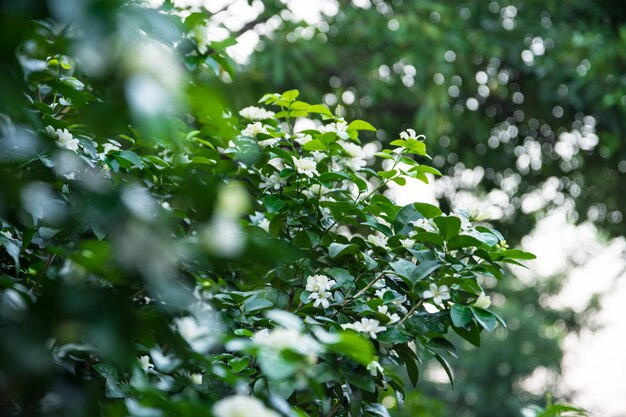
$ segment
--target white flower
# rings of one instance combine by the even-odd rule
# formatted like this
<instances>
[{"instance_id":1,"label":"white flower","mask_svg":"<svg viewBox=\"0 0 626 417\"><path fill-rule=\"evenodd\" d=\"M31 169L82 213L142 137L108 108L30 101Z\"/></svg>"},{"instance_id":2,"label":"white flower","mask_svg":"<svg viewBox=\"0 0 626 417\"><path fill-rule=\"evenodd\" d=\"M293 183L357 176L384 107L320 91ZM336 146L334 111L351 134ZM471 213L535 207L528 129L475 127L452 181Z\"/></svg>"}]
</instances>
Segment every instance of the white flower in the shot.
<instances>
[{"instance_id":1,"label":"white flower","mask_svg":"<svg viewBox=\"0 0 626 417\"><path fill-rule=\"evenodd\" d=\"M319 292L314 292L309 295L309 300L315 300L313 304L314 307L320 307L320 306L324 309L326 309L330 307L329 299L332 299L332 295L331 292L325 291L321 291Z\"/></svg>"},{"instance_id":2,"label":"white flower","mask_svg":"<svg viewBox=\"0 0 626 417\"><path fill-rule=\"evenodd\" d=\"M295 135L294 140L296 142L300 145L303 146L307 143L311 141L313 139L311 135L299 133Z\"/></svg>"},{"instance_id":3,"label":"white flower","mask_svg":"<svg viewBox=\"0 0 626 417\"><path fill-rule=\"evenodd\" d=\"M119 151L120 149L120 147L114 144L108 142L103 144L103 150L102 154L106 155L107 154L113 151Z\"/></svg>"},{"instance_id":4,"label":"white flower","mask_svg":"<svg viewBox=\"0 0 626 417\"><path fill-rule=\"evenodd\" d=\"M253 106L250 106L243 109L239 112L240 116L250 120L263 120L268 119L274 117L275 113L262 108Z\"/></svg>"},{"instance_id":5,"label":"white flower","mask_svg":"<svg viewBox=\"0 0 626 417\"><path fill-rule=\"evenodd\" d=\"M327 156L325 152L315 150L317 151L311 151L311 155L315 161L319 163L321 161Z\"/></svg>"},{"instance_id":6,"label":"white flower","mask_svg":"<svg viewBox=\"0 0 626 417\"><path fill-rule=\"evenodd\" d=\"M368 335L373 339L378 339L376 334L386 330L386 326L379 326L380 322L374 319L362 318L360 322L356 322L349 324L343 324L340 326L344 329L351 329L363 334Z\"/></svg>"},{"instance_id":7,"label":"white flower","mask_svg":"<svg viewBox=\"0 0 626 417\"><path fill-rule=\"evenodd\" d=\"M384 374L384 370L378 361L371 361L367 366L367 370L369 371L372 376L376 376L378 373L383 374Z\"/></svg>"},{"instance_id":8,"label":"white flower","mask_svg":"<svg viewBox=\"0 0 626 417\"><path fill-rule=\"evenodd\" d=\"M375 233L377 234L368 235L367 240L367 241L373 245L386 249L387 248L387 244L388 238L380 232Z\"/></svg>"},{"instance_id":9,"label":"white flower","mask_svg":"<svg viewBox=\"0 0 626 417\"><path fill-rule=\"evenodd\" d=\"M402 297L396 298L395 299L391 301L401 313L407 313L407 310L403 303L407 301L407 297L408 296L404 295Z\"/></svg>"},{"instance_id":10,"label":"white flower","mask_svg":"<svg viewBox=\"0 0 626 417\"><path fill-rule=\"evenodd\" d=\"M245 395L235 395L220 400L215 403L212 410L215 417L280 417L278 413L271 409L267 408L263 402L256 398Z\"/></svg>"},{"instance_id":11,"label":"white flower","mask_svg":"<svg viewBox=\"0 0 626 417\"><path fill-rule=\"evenodd\" d=\"M215 326L209 326L193 317L188 316L186 317L174 319L176 329L182 337L190 346L193 350L199 353L206 353L215 342L216 332Z\"/></svg>"},{"instance_id":12,"label":"white flower","mask_svg":"<svg viewBox=\"0 0 626 417\"><path fill-rule=\"evenodd\" d=\"M265 214L261 212L255 211L255 214L249 216L250 221L252 225L257 226L263 229L267 232L269 232L269 228L270 222L265 216Z\"/></svg>"},{"instance_id":13,"label":"white flower","mask_svg":"<svg viewBox=\"0 0 626 417\"><path fill-rule=\"evenodd\" d=\"M256 225L269 233L269 231L270 221L266 218L264 218Z\"/></svg>"},{"instance_id":14,"label":"white flower","mask_svg":"<svg viewBox=\"0 0 626 417\"><path fill-rule=\"evenodd\" d=\"M272 188L275 190L281 189L279 188L286 183L285 179L280 177L279 173L278 172L274 172L273 174L268 177L264 177L263 182L258 185L263 189Z\"/></svg>"},{"instance_id":15,"label":"white flower","mask_svg":"<svg viewBox=\"0 0 626 417\"><path fill-rule=\"evenodd\" d=\"M392 324L397 322L401 319L397 313L389 314L388 310L388 306L384 305L380 305L377 309L379 313L386 315L389 319L389 324Z\"/></svg>"},{"instance_id":16,"label":"white flower","mask_svg":"<svg viewBox=\"0 0 626 417\"><path fill-rule=\"evenodd\" d=\"M400 133L400 138L405 140L410 139L414 139L418 140L425 139L425 135L417 135L414 129L407 129L407 130Z\"/></svg>"},{"instance_id":17,"label":"white flower","mask_svg":"<svg viewBox=\"0 0 626 417\"><path fill-rule=\"evenodd\" d=\"M256 135L260 133L265 134L269 134L269 133L264 125L260 122L254 122L256 123L248 124L247 126L243 131L242 129L241 134L244 136L253 138L257 136Z\"/></svg>"},{"instance_id":18,"label":"white flower","mask_svg":"<svg viewBox=\"0 0 626 417\"><path fill-rule=\"evenodd\" d=\"M375 295L380 298L382 299L383 298L385 293L391 290L388 289L390 288L385 287L377 290L376 289Z\"/></svg>"},{"instance_id":19,"label":"white flower","mask_svg":"<svg viewBox=\"0 0 626 417\"><path fill-rule=\"evenodd\" d=\"M250 221L253 225L257 225L265 218L265 214L261 212L257 211L255 211L254 215L250 215L249 217Z\"/></svg>"},{"instance_id":20,"label":"white flower","mask_svg":"<svg viewBox=\"0 0 626 417\"><path fill-rule=\"evenodd\" d=\"M362 147L357 144L350 142L342 140L341 140L337 142L346 152L350 157L354 157L363 158L365 155L363 151Z\"/></svg>"},{"instance_id":21,"label":"white flower","mask_svg":"<svg viewBox=\"0 0 626 417\"><path fill-rule=\"evenodd\" d=\"M321 349L321 345L313 338L309 335L300 333L297 329L277 328L272 330L264 329L255 333L252 338L252 342L259 347L270 348L278 351L288 349L313 358L316 358Z\"/></svg>"},{"instance_id":22,"label":"white flower","mask_svg":"<svg viewBox=\"0 0 626 417\"><path fill-rule=\"evenodd\" d=\"M429 289L423 293L423 299L433 298L434 304L441 304L443 300L449 300L450 296L448 286L444 285L438 287L436 284L430 284Z\"/></svg>"},{"instance_id":23,"label":"white flower","mask_svg":"<svg viewBox=\"0 0 626 417\"><path fill-rule=\"evenodd\" d=\"M415 240L407 238L408 239L400 239L400 241L399 241L404 248L409 249L414 248L412 247L416 244Z\"/></svg>"},{"instance_id":24,"label":"white flower","mask_svg":"<svg viewBox=\"0 0 626 417\"><path fill-rule=\"evenodd\" d=\"M322 185L318 184L311 184L307 189L303 190L303 194L309 198L318 198L319 196L320 200L329 190L328 188Z\"/></svg>"},{"instance_id":25,"label":"white flower","mask_svg":"<svg viewBox=\"0 0 626 417\"><path fill-rule=\"evenodd\" d=\"M149 372L149 371L154 369L154 365L152 364L149 356L145 355L144 355L139 358L140 366L144 372Z\"/></svg>"},{"instance_id":26,"label":"white flower","mask_svg":"<svg viewBox=\"0 0 626 417\"><path fill-rule=\"evenodd\" d=\"M366 159L366 155L362 147L354 143L342 140L336 142L341 146L350 157L346 157L334 158L333 170L338 171L342 169L342 167L348 167L355 171L357 171L367 165Z\"/></svg>"},{"instance_id":27,"label":"white flower","mask_svg":"<svg viewBox=\"0 0 626 417\"><path fill-rule=\"evenodd\" d=\"M259 146L261 146L261 148L270 147L272 147L276 145L280 140L279 138L271 138L269 139L258 141Z\"/></svg>"},{"instance_id":28,"label":"white flower","mask_svg":"<svg viewBox=\"0 0 626 417\"><path fill-rule=\"evenodd\" d=\"M312 292L309 295L309 301L313 301L313 307L321 307L325 309L330 306L329 300L332 299L332 294L329 290L336 284L336 280L328 278L326 275L311 275L306 280L306 290Z\"/></svg>"},{"instance_id":29,"label":"white flower","mask_svg":"<svg viewBox=\"0 0 626 417\"><path fill-rule=\"evenodd\" d=\"M349 158L344 161L345 165L350 168L354 171L359 171L359 170L367 165L367 163L365 159L354 157L356 158Z\"/></svg>"},{"instance_id":30,"label":"white flower","mask_svg":"<svg viewBox=\"0 0 626 417\"><path fill-rule=\"evenodd\" d=\"M190 38L196 41L199 53L204 55L208 52L212 42L219 42L228 37L228 31L224 28L217 26L207 26L204 22L195 26L189 34ZM201 0L173 0L174 4L179 3L198 3L195 7L201 7ZM149 0L154 2L155 0ZM156 0L161 2L160 0Z\"/></svg>"},{"instance_id":31,"label":"white flower","mask_svg":"<svg viewBox=\"0 0 626 417\"><path fill-rule=\"evenodd\" d=\"M328 124L328 125L318 127L317 129L320 133L324 133L333 132L337 134L337 136L343 139L348 139L349 137L347 130L348 124L344 120L340 120L337 122Z\"/></svg>"},{"instance_id":32,"label":"white flower","mask_svg":"<svg viewBox=\"0 0 626 417\"><path fill-rule=\"evenodd\" d=\"M324 275L312 275L307 278L306 291L316 292L320 292L329 291L336 283L336 281Z\"/></svg>"},{"instance_id":33,"label":"white flower","mask_svg":"<svg viewBox=\"0 0 626 417\"><path fill-rule=\"evenodd\" d=\"M77 151L79 147L80 142L66 129L60 130L62 129L57 129L55 133L57 138L57 142L62 146L69 150L73 151ZM47 132L51 133L50 129L46 128Z\"/></svg>"},{"instance_id":34,"label":"white flower","mask_svg":"<svg viewBox=\"0 0 626 417\"><path fill-rule=\"evenodd\" d=\"M309 158L302 158L298 159L294 158L294 162L296 169L298 173L303 174L312 179L314 175L319 175L316 168L318 164L313 160Z\"/></svg>"},{"instance_id":35,"label":"white flower","mask_svg":"<svg viewBox=\"0 0 626 417\"><path fill-rule=\"evenodd\" d=\"M414 227L418 227L426 231L427 232L433 232L437 233L438 229L435 223L431 220L423 218L421 218L414 221L410 222Z\"/></svg>"},{"instance_id":36,"label":"white flower","mask_svg":"<svg viewBox=\"0 0 626 417\"><path fill-rule=\"evenodd\" d=\"M208 28L204 25L201 24L194 27L190 33L190 37L195 40L197 44L198 50L201 54L207 53L210 42L208 39Z\"/></svg>"},{"instance_id":37,"label":"white flower","mask_svg":"<svg viewBox=\"0 0 626 417\"><path fill-rule=\"evenodd\" d=\"M286 183L285 179L281 177L278 173L279 172L274 172L273 174L268 177L263 177L263 182L259 184L259 187L264 188L272 188L276 190L277 190Z\"/></svg>"},{"instance_id":38,"label":"white flower","mask_svg":"<svg viewBox=\"0 0 626 417\"><path fill-rule=\"evenodd\" d=\"M476 307L480 308L485 309L489 308L491 304L491 300L489 296L488 296L483 292L481 292L481 293L473 305Z\"/></svg>"},{"instance_id":39,"label":"white flower","mask_svg":"<svg viewBox=\"0 0 626 417\"><path fill-rule=\"evenodd\" d=\"M198 373L194 373L190 375L190 379L193 384L197 385L201 385L202 383L202 374Z\"/></svg>"}]
</instances>

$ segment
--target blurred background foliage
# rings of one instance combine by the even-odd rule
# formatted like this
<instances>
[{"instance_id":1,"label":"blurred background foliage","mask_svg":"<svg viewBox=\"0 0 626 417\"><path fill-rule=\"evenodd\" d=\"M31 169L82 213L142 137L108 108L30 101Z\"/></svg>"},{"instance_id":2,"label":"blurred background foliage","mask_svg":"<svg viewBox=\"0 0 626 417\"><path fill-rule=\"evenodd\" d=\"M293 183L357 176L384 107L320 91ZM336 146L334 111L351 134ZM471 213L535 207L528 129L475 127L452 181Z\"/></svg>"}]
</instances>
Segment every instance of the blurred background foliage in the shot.
<instances>
[{"instance_id":1,"label":"blurred background foliage","mask_svg":"<svg viewBox=\"0 0 626 417\"><path fill-rule=\"evenodd\" d=\"M81 120L88 121L90 131L105 137L124 132L144 147L160 143L176 149L181 132L175 118L187 106L204 115L199 127L229 138L229 123L221 123L223 107L242 107L268 91L282 91L297 87L304 97L323 97L328 106L342 105L348 118L367 119L380 129L377 140L387 142L390 134L410 127L426 134L434 165L453 179L434 185L442 208L496 206L493 222L516 246L546 212L563 207L572 222L593 221L607 237L624 235L626 152L622 137L626 122L626 10L610 1L407 1L330 1L317 21L301 21L294 12L299 2L249 1L259 9L259 15L231 30L233 36L258 33L259 43L246 64L238 67L218 50L209 64L217 73L203 70L194 58L185 58L186 69L197 72L197 84L167 95L169 101L181 100L169 118L152 113L128 94L128 83L137 72L136 31L178 46L174 53L184 57L190 45L181 37L181 22L149 9L128 7L124 1L61 1L15 0L0 4L0 111L12 120L3 124L3 141L12 136L34 141L31 131L45 128L25 94L41 60L50 55L77 55L95 66L83 69L78 78L89 81L90 92L67 88L64 93L81 107ZM591 326L597 299L581 314L568 309L555 310L545 307L541 297L560 291L562 275L549 280L530 284L510 279L499 284L494 302L509 323L509 331L494 332L477 354L463 353L455 366L458 381L453 389L445 388L436 372L427 372L417 391L406 398L406 415L441 416L521 416L521 408L530 403L543 404L546 393L560 388L561 341L567 333ZM36 362L42 352L23 352L29 346L44 346L49 333L68 340L83 328L107 328L106 335L92 333L93 340L111 339L111 346L125 347L126 334L138 334L156 323L157 309L142 317L130 317L119 307L128 295L84 288L71 289L50 281L47 298L38 302L39 309L0 329L1 392L30 392L33 396L19 399L25 411L52 388L61 399L68 399L65 415L94 415L93 400L103 387L82 386L57 369L57 364ZM131 237L115 247L117 254L158 241L148 237L165 235L180 224L149 226L135 219L116 190L97 187L83 190L69 216L58 223L80 215L114 235ZM2 169L0 215L13 223L29 222L18 216L20 178L4 157L15 150L6 141L0 151ZM166 246L153 249L154 258L114 262L114 253L100 257L139 281L139 263L153 262L165 271L169 266L166 254L180 249ZM182 183L170 191L199 209L197 216L210 216L217 195L193 193L197 186L212 190L211 185ZM165 61L145 57L146 70L165 74L163 84L179 73ZM59 268L53 250L47 259L33 259L24 268L34 271ZM539 371L553 376L553 384L531 389L523 381ZM96 239L99 230L84 231L92 238L80 244L88 251L107 251ZM31 178L54 185L40 162L26 173ZM110 351L109 361L124 361L124 351ZM194 407L181 405L177 415L192 415ZM11 254L2 252L3 268L12 265ZM252 248L246 256L270 257ZM9 403L0 397L0 412ZM106 101L94 99L106 90ZM70 243L76 236L60 236ZM47 92L30 91L31 97ZM459 341L462 350L472 350Z\"/></svg>"}]
</instances>

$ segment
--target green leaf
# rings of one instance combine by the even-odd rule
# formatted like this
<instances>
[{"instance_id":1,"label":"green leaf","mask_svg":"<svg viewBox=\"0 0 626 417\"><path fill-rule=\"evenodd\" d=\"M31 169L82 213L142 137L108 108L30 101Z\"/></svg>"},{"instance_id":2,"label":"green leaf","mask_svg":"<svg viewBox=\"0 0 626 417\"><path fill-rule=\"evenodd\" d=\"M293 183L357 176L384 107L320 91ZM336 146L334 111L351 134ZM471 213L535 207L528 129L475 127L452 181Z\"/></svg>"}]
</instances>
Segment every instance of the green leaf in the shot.
<instances>
[{"instance_id":1,"label":"green leaf","mask_svg":"<svg viewBox=\"0 0 626 417\"><path fill-rule=\"evenodd\" d=\"M424 203L418 203L420 202L412 204L415 208L423 217L427 219L431 219L442 214L442 210L432 204Z\"/></svg>"},{"instance_id":2,"label":"green leaf","mask_svg":"<svg viewBox=\"0 0 626 417\"><path fill-rule=\"evenodd\" d=\"M440 233L444 240L448 241L459 233L461 225L461 221L458 217L454 216L441 216L433 218L440 232Z\"/></svg>"},{"instance_id":3,"label":"green leaf","mask_svg":"<svg viewBox=\"0 0 626 417\"><path fill-rule=\"evenodd\" d=\"M255 312L270 308L274 306L272 302L268 300L259 298L255 298L246 301L243 305L245 311L249 313Z\"/></svg>"},{"instance_id":4,"label":"green leaf","mask_svg":"<svg viewBox=\"0 0 626 417\"><path fill-rule=\"evenodd\" d=\"M285 92L281 95L282 98L290 102L294 100L299 96L299 91L296 89L292 89L294 90L289 90Z\"/></svg>"},{"instance_id":5,"label":"green leaf","mask_svg":"<svg viewBox=\"0 0 626 417\"><path fill-rule=\"evenodd\" d=\"M302 101L295 101L290 105L290 109L295 110L308 110L310 106L311 105L307 103Z\"/></svg>"},{"instance_id":6,"label":"green leaf","mask_svg":"<svg viewBox=\"0 0 626 417\"><path fill-rule=\"evenodd\" d=\"M450 317L452 322L454 326L461 328L465 327L469 323L471 322L472 318L472 312L470 308L466 306L459 304L454 304L450 310Z\"/></svg>"},{"instance_id":7,"label":"green leaf","mask_svg":"<svg viewBox=\"0 0 626 417\"><path fill-rule=\"evenodd\" d=\"M62 83L70 87L75 90L79 91L83 91L84 89L84 85L81 81L74 77L64 77L60 79Z\"/></svg>"},{"instance_id":8,"label":"green leaf","mask_svg":"<svg viewBox=\"0 0 626 417\"><path fill-rule=\"evenodd\" d=\"M349 282L354 282L355 278L348 270L340 268L332 268L326 271L330 276L336 280L338 288L342 286Z\"/></svg>"},{"instance_id":9,"label":"green leaf","mask_svg":"<svg viewBox=\"0 0 626 417\"><path fill-rule=\"evenodd\" d=\"M320 104L316 104L318 105L312 105L307 109L309 113L315 113L320 114L331 117L333 116L331 111L329 110L327 106Z\"/></svg>"},{"instance_id":10,"label":"green leaf","mask_svg":"<svg viewBox=\"0 0 626 417\"><path fill-rule=\"evenodd\" d=\"M438 176L442 176L441 172L435 168L425 165L417 165L409 170L409 172L414 172L429 173Z\"/></svg>"},{"instance_id":11,"label":"green leaf","mask_svg":"<svg viewBox=\"0 0 626 417\"><path fill-rule=\"evenodd\" d=\"M329 254L331 258L336 259L348 255L353 255L359 252L360 248L357 244L342 244L334 242L329 247Z\"/></svg>"},{"instance_id":12,"label":"green leaf","mask_svg":"<svg viewBox=\"0 0 626 417\"><path fill-rule=\"evenodd\" d=\"M416 386L419 379L419 369L417 365L418 360L413 351L405 345L397 345L394 349L404 364L408 375L411 382L414 388Z\"/></svg>"},{"instance_id":13,"label":"green leaf","mask_svg":"<svg viewBox=\"0 0 626 417\"><path fill-rule=\"evenodd\" d=\"M421 156L425 156L426 154L426 144L418 140L410 139L408 141L407 139L406 150L407 148L410 153L416 154Z\"/></svg>"},{"instance_id":14,"label":"green leaf","mask_svg":"<svg viewBox=\"0 0 626 417\"><path fill-rule=\"evenodd\" d=\"M323 150L327 150L327 146L319 140L317 139L313 139L303 145L303 149L311 151L320 150L325 151Z\"/></svg>"},{"instance_id":15,"label":"green leaf","mask_svg":"<svg viewBox=\"0 0 626 417\"><path fill-rule=\"evenodd\" d=\"M397 275L405 279L409 285L414 283L412 277L417 269L417 266L413 263L404 259L400 259L389 263L389 265Z\"/></svg>"},{"instance_id":16,"label":"green leaf","mask_svg":"<svg viewBox=\"0 0 626 417\"><path fill-rule=\"evenodd\" d=\"M326 344L333 352L342 354L355 361L365 366L366 366L372 361L374 353L374 349L372 345L368 340L356 333L351 331L343 331L337 334L338 337L330 339Z\"/></svg>"},{"instance_id":17,"label":"green leaf","mask_svg":"<svg viewBox=\"0 0 626 417\"><path fill-rule=\"evenodd\" d=\"M352 130L363 130L376 131L377 129L369 123L365 121L361 120L354 120L349 124L347 129Z\"/></svg>"},{"instance_id":18,"label":"green leaf","mask_svg":"<svg viewBox=\"0 0 626 417\"><path fill-rule=\"evenodd\" d=\"M471 247L479 247L483 245L483 242L479 240L474 237L467 235L457 235L450 239L448 243L448 250L454 250L462 248Z\"/></svg>"},{"instance_id":19,"label":"green leaf","mask_svg":"<svg viewBox=\"0 0 626 417\"><path fill-rule=\"evenodd\" d=\"M427 346L429 350L433 349L437 349L443 351L454 358L458 357L455 346L451 342L446 339L442 337L436 337L428 341Z\"/></svg>"},{"instance_id":20,"label":"green leaf","mask_svg":"<svg viewBox=\"0 0 626 417\"><path fill-rule=\"evenodd\" d=\"M212 165L216 165L217 161L204 157L200 156L196 156L191 159L191 163L195 164Z\"/></svg>"},{"instance_id":21,"label":"green leaf","mask_svg":"<svg viewBox=\"0 0 626 417\"><path fill-rule=\"evenodd\" d=\"M447 375L451 384L454 386L454 380L453 371L450 365L446 359L438 353L434 353L434 358L440 363Z\"/></svg>"},{"instance_id":22,"label":"green leaf","mask_svg":"<svg viewBox=\"0 0 626 417\"><path fill-rule=\"evenodd\" d=\"M460 327L452 326L452 329L460 336L469 342L476 347L480 347L480 328L474 322L471 322L469 331L465 328Z\"/></svg>"},{"instance_id":23,"label":"green leaf","mask_svg":"<svg viewBox=\"0 0 626 417\"><path fill-rule=\"evenodd\" d=\"M474 307L470 307L473 315L481 326L488 331L492 331L497 325L497 320L495 316L490 312L486 310L480 308Z\"/></svg>"},{"instance_id":24,"label":"green leaf","mask_svg":"<svg viewBox=\"0 0 626 417\"><path fill-rule=\"evenodd\" d=\"M442 265L439 261L433 260L425 261L417 265L404 259L402 259L389 263L390 267L401 277L406 278L412 285L423 279L442 266Z\"/></svg>"},{"instance_id":25,"label":"green leaf","mask_svg":"<svg viewBox=\"0 0 626 417\"><path fill-rule=\"evenodd\" d=\"M122 150L124 151L119 152L119 154L115 155L116 159L121 158L131 163L141 169L144 167L143 163L139 157L135 152L127 150Z\"/></svg>"},{"instance_id":26,"label":"green leaf","mask_svg":"<svg viewBox=\"0 0 626 417\"><path fill-rule=\"evenodd\" d=\"M390 179L394 177L397 173L397 170L390 170L388 171L378 171L377 174L381 177L385 179Z\"/></svg>"},{"instance_id":27,"label":"green leaf","mask_svg":"<svg viewBox=\"0 0 626 417\"><path fill-rule=\"evenodd\" d=\"M367 372L360 370L350 371L343 373L346 379L349 384L368 392L373 393L376 391L376 384L374 378Z\"/></svg>"},{"instance_id":28,"label":"green leaf","mask_svg":"<svg viewBox=\"0 0 626 417\"><path fill-rule=\"evenodd\" d=\"M13 259L16 272L19 271L20 265L20 247L15 239L11 239L7 237L0 233L0 246L4 247L6 251L9 255Z\"/></svg>"},{"instance_id":29,"label":"green leaf","mask_svg":"<svg viewBox=\"0 0 626 417\"><path fill-rule=\"evenodd\" d=\"M250 361L249 357L245 357L239 358L237 357L232 359L228 362L231 367L235 373L238 373L245 369L248 365Z\"/></svg>"},{"instance_id":30,"label":"green leaf","mask_svg":"<svg viewBox=\"0 0 626 417\"><path fill-rule=\"evenodd\" d=\"M264 197L264 203L267 209L269 214L274 214L280 211L280 209L284 207L286 203L280 196L271 194Z\"/></svg>"},{"instance_id":31,"label":"green leaf","mask_svg":"<svg viewBox=\"0 0 626 417\"><path fill-rule=\"evenodd\" d=\"M532 253L521 250L515 249L511 249L500 252L499 253L502 257L507 258L525 260L531 260L536 259L536 256Z\"/></svg>"},{"instance_id":32,"label":"green leaf","mask_svg":"<svg viewBox=\"0 0 626 417\"><path fill-rule=\"evenodd\" d=\"M413 225L410 222L423 218L429 219L438 216L442 214L441 210L436 206L426 203L414 203L403 207L398 211L394 220L394 229L396 233L406 235L409 231L413 229Z\"/></svg>"},{"instance_id":33,"label":"green leaf","mask_svg":"<svg viewBox=\"0 0 626 417\"><path fill-rule=\"evenodd\" d=\"M491 247L497 245L502 239L492 230L482 226L477 226L476 229L479 233L477 237L481 241Z\"/></svg>"},{"instance_id":34,"label":"green leaf","mask_svg":"<svg viewBox=\"0 0 626 417\"><path fill-rule=\"evenodd\" d=\"M299 361L286 359L284 355L269 349L262 349L261 353L258 356L259 364L264 375L273 380L283 380L293 375L300 364Z\"/></svg>"},{"instance_id":35,"label":"green leaf","mask_svg":"<svg viewBox=\"0 0 626 417\"><path fill-rule=\"evenodd\" d=\"M370 221L361 223L362 225L366 225L374 229L379 231L388 237L392 237L393 233L389 227L387 226L374 221Z\"/></svg>"}]
</instances>

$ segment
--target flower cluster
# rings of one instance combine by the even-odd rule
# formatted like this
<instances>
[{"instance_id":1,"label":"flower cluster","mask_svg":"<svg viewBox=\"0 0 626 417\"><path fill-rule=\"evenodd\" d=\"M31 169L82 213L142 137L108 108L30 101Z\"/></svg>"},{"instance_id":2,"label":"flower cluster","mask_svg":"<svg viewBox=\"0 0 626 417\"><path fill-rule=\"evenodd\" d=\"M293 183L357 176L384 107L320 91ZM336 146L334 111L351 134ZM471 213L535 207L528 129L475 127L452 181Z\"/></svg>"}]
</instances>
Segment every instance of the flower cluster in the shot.
<instances>
[{"instance_id":1,"label":"flower cluster","mask_svg":"<svg viewBox=\"0 0 626 417\"><path fill-rule=\"evenodd\" d=\"M56 138L58 144L63 147L71 151L77 152L79 148L80 141L73 136L68 130L67 128L63 129L55 129L51 126L46 126L46 132L50 135Z\"/></svg>"},{"instance_id":2,"label":"flower cluster","mask_svg":"<svg viewBox=\"0 0 626 417\"><path fill-rule=\"evenodd\" d=\"M380 322L375 319L362 318L361 320L353 323L343 324L340 326L344 329L350 329L366 335L373 339L377 339L377 334L386 330L386 326L380 326Z\"/></svg>"},{"instance_id":3,"label":"flower cluster","mask_svg":"<svg viewBox=\"0 0 626 417\"><path fill-rule=\"evenodd\" d=\"M332 296L330 290L336 283L336 281L331 279L324 275L314 275L307 278L306 291L310 291L309 300L314 302L314 307L319 307L326 309L329 307Z\"/></svg>"}]
</instances>

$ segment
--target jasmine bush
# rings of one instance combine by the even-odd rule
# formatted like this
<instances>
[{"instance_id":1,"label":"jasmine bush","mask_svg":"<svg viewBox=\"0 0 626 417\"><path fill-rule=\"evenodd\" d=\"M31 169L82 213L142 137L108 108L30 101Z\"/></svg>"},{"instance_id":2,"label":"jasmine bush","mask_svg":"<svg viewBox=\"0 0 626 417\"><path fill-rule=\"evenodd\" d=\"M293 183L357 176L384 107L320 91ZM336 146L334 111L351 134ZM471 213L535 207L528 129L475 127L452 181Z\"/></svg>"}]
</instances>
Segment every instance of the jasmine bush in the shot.
<instances>
[{"instance_id":1,"label":"jasmine bush","mask_svg":"<svg viewBox=\"0 0 626 417\"><path fill-rule=\"evenodd\" d=\"M429 165L425 138L410 129L397 135L386 150L362 143L375 127L363 120L348 121L325 106L301 101L297 90L263 96L257 104L234 112L213 91L215 79L234 76L225 49L231 42L210 42L203 14L171 5L160 14L142 5L122 4L114 18L125 23L97 69L83 48L92 45L88 28L47 19L36 21L17 49L27 99L22 112L3 108L1 148L0 390L2 415L209 416L221 417L389 415L402 407L407 381L415 385L426 362L434 360L453 378L448 361L457 354L448 337L454 332L478 347L481 333L502 324L481 284L485 277L503 278L503 265L534 257L530 254L507 246L503 236L467 209L448 214L425 202L400 206L385 195L389 183L405 184L408 177L425 180L440 173ZM173 28L168 38L145 22ZM115 76L101 68L119 68Z\"/></svg>"}]
</instances>

